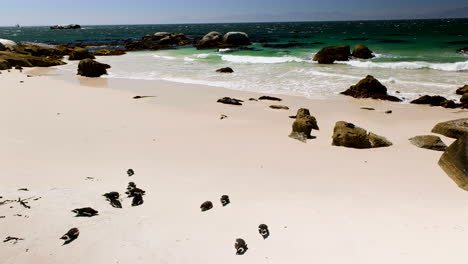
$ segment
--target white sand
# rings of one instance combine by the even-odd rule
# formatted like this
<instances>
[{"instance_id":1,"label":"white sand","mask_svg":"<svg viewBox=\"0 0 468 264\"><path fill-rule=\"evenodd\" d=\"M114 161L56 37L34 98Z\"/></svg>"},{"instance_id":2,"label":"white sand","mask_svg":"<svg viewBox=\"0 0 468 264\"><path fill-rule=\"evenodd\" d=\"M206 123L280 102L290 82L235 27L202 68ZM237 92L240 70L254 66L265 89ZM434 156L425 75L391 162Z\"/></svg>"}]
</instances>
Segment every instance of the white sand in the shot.
<instances>
[{"instance_id":1,"label":"white sand","mask_svg":"<svg viewBox=\"0 0 468 264\"><path fill-rule=\"evenodd\" d=\"M290 111L268 109L271 102L246 102L240 107L215 103L218 98L228 96L244 99L260 95L216 88L155 81L131 81L67 77L72 81L58 80L53 76L31 77L13 71L0 73L0 181L0 200L34 197L43 199L28 202L32 209L26 209L16 203L0 206L0 240L9 235L26 239L17 243L0 243L0 264L100 263L153 263L188 264L249 263L256 264L351 263L368 264L465 263L468 228L468 194L457 187L436 163L442 152L420 149L410 144L407 138L428 133L437 122L468 116L466 111L347 98L343 96L321 101L282 96ZM334 123L341 120L348 121L388 138L395 145L388 148L361 150L330 146ZM288 137L293 120L289 118L300 107L307 107L318 121L321 130L312 133L318 137L304 144ZM124 198L122 209L113 209L101 195L109 191L124 192L129 180L148 192L141 207L130 207L131 199ZM91 206L101 214L91 218L75 218L70 209ZM81 233L78 239L65 247L59 238L72 227L78 227ZM250 249L242 256L235 256L234 242L238 236L245 239ZM271 237L264 241L256 228L262 222L270 227ZM206 199L215 202L212 210L201 213L199 207ZM230 195L232 203L224 208L218 200L223 193ZM134 100L133 95L154 95L158 97ZM375 107L377 111L360 110L361 105ZM133 168L136 174L129 178L126 174L127 168ZM226 114L228 118L220 121L220 114ZM441 137L448 145L453 140ZM383 114L388 109L394 110L392 114ZM29 192L16 190L27 187Z\"/></svg>"}]
</instances>

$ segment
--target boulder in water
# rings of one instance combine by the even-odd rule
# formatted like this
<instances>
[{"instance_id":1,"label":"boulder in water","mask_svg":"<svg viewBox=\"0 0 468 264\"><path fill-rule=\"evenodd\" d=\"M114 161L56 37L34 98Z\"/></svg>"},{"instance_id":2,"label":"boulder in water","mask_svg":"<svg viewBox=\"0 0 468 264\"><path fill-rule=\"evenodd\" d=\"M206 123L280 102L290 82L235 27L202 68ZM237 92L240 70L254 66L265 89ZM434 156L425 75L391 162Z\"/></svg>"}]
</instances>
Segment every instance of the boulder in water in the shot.
<instances>
[{"instance_id":1,"label":"boulder in water","mask_svg":"<svg viewBox=\"0 0 468 264\"><path fill-rule=\"evenodd\" d=\"M248 35L244 32L227 32L223 37L223 42L226 44L234 46L239 46L250 45L251 43Z\"/></svg>"},{"instance_id":2,"label":"boulder in water","mask_svg":"<svg viewBox=\"0 0 468 264\"><path fill-rule=\"evenodd\" d=\"M331 64L335 61L348 61L350 56L351 56L350 50L350 46L348 45L343 45L339 46L335 46L325 47L320 50L314 57L313 60L316 61L321 64Z\"/></svg>"},{"instance_id":3,"label":"boulder in water","mask_svg":"<svg viewBox=\"0 0 468 264\"><path fill-rule=\"evenodd\" d=\"M402 100L398 98L387 94L387 88L371 75L369 75L360 81L355 85L351 86L350 88L340 94L351 96L355 98L368 98L384 100L398 102Z\"/></svg>"},{"instance_id":4,"label":"boulder in water","mask_svg":"<svg viewBox=\"0 0 468 264\"><path fill-rule=\"evenodd\" d=\"M222 45L223 37L223 35L219 32L214 32L214 31L205 35L196 45L197 49L207 49L216 48Z\"/></svg>"},{"instance_id":5,"label":"boulder in water","mask_svg":"<svg viewBox=\"0 0 468 264\"><path fill-rule=\"evenodd\" d=\"M369 59L374 57L373 53L372 52L366 45L358 44L359 45L355 45L352 54L352 56L356 58L363 59Z\"/></svg>"},{"instance_id":6,"label":"boulder in water","mask_svg":"<svg viewBox=\"0 0 468 264\"><path fill-rule=\"evenodd\" d=\"M441 157L438 163L439 165L454 182L461 188L468 191L468 133L466 133L461 136L454 142L448 147Z\"/></svg>"},{"instance_id":7,"label":"boulder in water","mask_svg":"<svg viewBox=\"0 0 468 264\"><path fill-rule=\"evenodd\" d=\"M466 93L468 93L468 85L464 85L464 86L459 88L456 90L456 94L462 95Z\"/></svg>"},{"instance_id":8,"label":"boulder in water","mask_svg":"<svg viewBox=\"0 0 468 264\"><path fill-rule=\"evenodd\" d=\"M107 74L107 69L110 68L110 65L105 64L97 62L91 59L87 58L80 61L78 67L78 75L89 77L99 77L102 75Z\"/></svg>"}]
</instances>

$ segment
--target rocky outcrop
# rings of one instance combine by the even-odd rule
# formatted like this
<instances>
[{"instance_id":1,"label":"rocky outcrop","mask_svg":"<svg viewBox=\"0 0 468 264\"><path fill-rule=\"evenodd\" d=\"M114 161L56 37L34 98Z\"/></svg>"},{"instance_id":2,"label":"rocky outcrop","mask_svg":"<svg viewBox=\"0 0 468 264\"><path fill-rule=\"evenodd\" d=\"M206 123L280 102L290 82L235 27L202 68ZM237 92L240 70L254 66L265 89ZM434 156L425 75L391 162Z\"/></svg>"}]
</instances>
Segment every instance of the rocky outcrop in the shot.
<instances>
[{"instance_id":1,"label":"rocky outcrop","mask_svg":"<svg viewBox=\"0 0 468 264\"><path fill-rule=\"evenodd\" d=\"M467 133L468 133L468 118L461 118L463 119L458 119L439 123L435 125L431 132L434 133L440 134L451 138L458 138Z\"/></svg>"},{"instance_id":2,"label":"rocky outcrop","mask_svg":"<svg viewBox=\"0 0 468 264\"><path fill-rule=\"evenodd\" d=\"M59 60L52 58L44 57L32 56L28 54L22 54L11 52L4 51L0 51L0 60L6 61L10 67L47 67L61 65L66 64Z\"/></svg>"},{"instance_id":3,"label":"rocky outcrop","mask_svg":"<svg viewBox=\"0 0 468 264\"><path fill-rule=\"evenodd\" d=\"M223 97L225 98L218 99L217 102L220 103L234 105L242 105L243 100L227 97Z\"/></svg>"},{"instance_id":4,"label":"rocky outcrop","mask_svg":"<svg viewBox=\"0 0 468 264\"><path fill-rule=\"evenodd\" d=\"M95 57L94 55L87 50L86 49L77 47L77 48L74 49L69 56L69 60L79 60L90 59L94 59Z\"/></svg>"},{"instance_id":5,"label":"rocky outcrop","mask_svg":"<svg viewBox=\"0 0 468 264\"><path fill-rule=\"evenodd\" d=\"M0 44L0 51L4 51L8 49L1 43Z\"/></svg>"},{"instance_id":6,"label":"rocky outcrop","mask_svg":"<svg viewBox=\"0 0 468 264\"><path fill-rule=\"evenodd\" d=\"M11 69L11 67L8 62L9 61L4 60L0 60L0 70L4 70Z\"/></svg>"},{"instance_id":7,"label":"rocky outcrop","mask_svg":"<svg viewBox=\"0 0 468 264\"><path fill-rule=\"evenodd\" d=\"M197 49L207 49L216 48L223 45L223 35L219 32L211 32L207 34L196 44Z\"/></svg>"},{"instance_id":8,"label":"rocky outcrop","mask_svg":"<svg viewBox=\"0 0 468 264\"><path fill-rule=\"evenodd\" d=\"M174 46L181 46L193 44L193 42L187 38L184 34L176 33L158 32L152 35L147 35L142 38L138 39L130 39L126 40L123 44L126 49L131 51L134 50L154 50L165 49L170 48Z\"/></svg>"},{"instance_id":9,"label":"rocky outcrop","mask_svg":"<svg viewBox=\"0 0 468 264\"><path fill-rule=\"evenodd\" d=\"M448 108L455 108L457 107L456 103L451 100L448 100L444 97L436 95L437 96L424 95L410 102L410 103L415 104L427 104L433 106L440 106Z\"/></svg>"},{"instance_id":10,"label":"rocky outcrop","mask_svg":"<svg viewBox=\"0 0 468 264\"><path fill-rule=\"evenodd\" d=\"M354 58L365 59L369 59L374 57L373 53L367 46L360 44L356 45L355 45L353 50L352 55Z\"/></svg>"},{"instance_id":11,"label":"rocky outcrop","mask_svg":"<svg viewBox=\"0 0 468 264\"><path fill-rule=\"evenodd\" d=\"M466 133L460 137L448 147L441 157L438 163L439 165L452 180L461 188L468 191L468 133Z\"/></svg>"},{"instance_id":12,"label":"rocky outcrop","mask_svg":"<svg viewBox=\"0 0 468 264\"><path fill-rule=\"evenodd\" d=\"M351 56L350 50L350 46L348 45L342 45L340 46L334 46L322 48L314 57L313 60L316 61L321 64L331 64L335 61L348 61L350 56Z\"/></svg>"},{"instance_id":13,"label":"rocky outcrop","mask_svg":"<svg viewBox=\"0 0 468 264\"><path fill-rule=\"evenodd\" d=\"M125 50L117 49L99 49L93 52L95 53L92 53L96 56L115 56L122 55L126 53Z\"/></svg>"},{"instance_id":14,"label":"rocky outcrop","mask_svg":"<svg viewBox=\"0 0 468 264\"><path fill-rule=\"evenodd\" d=\"M343 121L340 121L335 124L333 135L332 138L333 138L332 145L337 146L342 146L352 148L363 149L372 148L387 147L393 144L384 137L377 135L373 133L368 133L365 129L355 126L354 124Z\"/></svg>"},{"instance_id":15,"label":"rocky outcrop","mask_svg":"<svg viewBox=\"0 0 468 264\"><path fill-rule=\"evenodd\" d=\"M243 46L251 44L250 40L247 34L243 32L227 32L224 36L219 32L210 32L201 39L196 45L197 49L202 49L225 48L230 48Z\"/></svg>"},{"instance_id":16,"label":"rocky outcrop","mask_svg":"<svg viewBox=\"0 0 468 264\"><path fill-rule=\"evenodd\" d=\"M445 151L447 147L444 142L440 139L440 137L432 135L424 135L420 136L416 136L409 139L410 142L414 145L420 148L422 148L439 151Z\"/></svg>"},{"instance_id":17,"label":"rocky outcrop","mask_svg":"<svg viewBox=\"0 0 468 264\"><path fill-rule=\"evenodd\" d=\"M2 44L6 49L10 50L14 50L17 45L17 43L11 40L5 39L0 39L0 44Z\"/></svg>"},{"instance_id":18,"label":"rocky outcrop","mask_svg":"<svg viewBox=\"0 0 468 264\"><path fill-rule=\"evenodd\" d=\"M468 47L464 47L464 48L459 49L458 48L457 53L463 54L467 54L468 56Z\"/></svg>"},{"instance_id":19,"label":"rocky outcrop","mask_svg":"<svg viewBox=\"0 0 468 264\"><path fill-rule=\"evenodd\" d=\"M223 42L226 44L234 46L241 46L250 45L251 43L248 35L244 32L227 32L223 37Z\"/></svg>"},{"instance_id":20,"label":"rocky outcrop","mask_svg":"<svg viewBox=\"0 0 468 264\"><path fill-rule=\"evenodd\" d=\"M320 130L319 129L319 128L315 117L311 116L309 110L304 108L300 108L302 109L299 109L296 116L296 120L293 122L292 127L292 131L289 136L290 137L298 140L304 142L306 142L307 139L311 138L311 133L312 129Z\"/></svg>"},{"instance_id":21,"label":"rocky outcrop","mask_svg":"<svg viewBox=\"0 0 468 264\"><path fill-rule=\"evenodd\" d=\"M340 94L351 96L355 98L368 98L384 100L398 102L402 100L398 98L387 94L387 88L371 75L369 75L360 81L355 85L351 86L350 88Z\"/></svg>"},{"instance_id":22,"label":"rocky outcrop","mask_svg":"<svg viewBox=\"0 0 468 264\"><path fill-rule=\"evenodd\" d=\"M110 65L105 64L97 62L91 59L87 58L80 61L78 67L78 75L89 77L98 77L102 75L107 74L107 69L110 68Z\"/></svg>"},{"instance_id":23,"label":"rocky outcrop","mask_svg":"<svg viewBox=\"0 0 468 264\"><path fill-rule=\"evenodd\" d=\"M463 108L468 108L468 93L466 93L461 97L460 101L462 105Z\"/></svg>"},{"instance_id":24,"label":"rocky outcrop","mask_svg":"<svg viewBox=\"0 0 468 264\"><path fill-rule=\"evenodd\" d=\"M464 86L459 88L456 90L456 94L462 95L466 93L468 93L468 85L464 85Z\"/></svg>"},{"instance_id":25,"label":"rocky outcrop","mask_svg":"<svg viewBox=\"0 0 468 264\"><path fill-rule=\"evenodd\" d=\"M225 68L221 68L217 70L216 71L216 72L223 73L232 73L234 72L232 68L228 67L223 67Z\"/></svg>"}]
</instances>

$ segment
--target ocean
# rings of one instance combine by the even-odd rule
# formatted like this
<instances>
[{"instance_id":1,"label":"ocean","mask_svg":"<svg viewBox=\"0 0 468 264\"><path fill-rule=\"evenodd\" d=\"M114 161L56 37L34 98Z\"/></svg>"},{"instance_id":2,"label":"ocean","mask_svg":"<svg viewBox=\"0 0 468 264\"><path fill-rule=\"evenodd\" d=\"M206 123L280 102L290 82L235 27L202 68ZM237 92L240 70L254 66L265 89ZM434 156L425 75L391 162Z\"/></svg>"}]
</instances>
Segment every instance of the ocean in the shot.
<instances>
[{"instance_id":1,"label":"ocean","mask_svg":"<svg viewBox=\"0 0 468 264\"><path fill-rule=\"evenodd\" d=\"M451 99L459 99L454 93L455 89L468 83L468 56L456 52L456 50L468 46L468 19L441 19L435 20L363 21L333 22L255 23L203 24L156 25L142 25L84 26L79 30L51 30L47 27L0 27L0 37L17 41L30 41L46 43L105 43L131 38L139 38L145 35L163 31L168 32L183 33L191 37L199 38L211 31L227 32L232 31L240 31L248 33L253 43L252 50L197 50L191 46L170 50L130 52L126 55L113 57L98 57L98 61L112 65L106 78L119 78L153 80L163 80L223 87L233 89L275 94L286 94L304 96L312 98L325 98L336 95L370 74L377 78L389 89L389 93L403 97L407 102L423 94L442 95ZM366 44L377 56L369 60L354 60L328 65L320 65L310 59L324 46ZM219 74L214 70L228 66L234 69L235 74ZM64 71L76 71L76 61L61 67Z\"/></svg>"}]
</instances>

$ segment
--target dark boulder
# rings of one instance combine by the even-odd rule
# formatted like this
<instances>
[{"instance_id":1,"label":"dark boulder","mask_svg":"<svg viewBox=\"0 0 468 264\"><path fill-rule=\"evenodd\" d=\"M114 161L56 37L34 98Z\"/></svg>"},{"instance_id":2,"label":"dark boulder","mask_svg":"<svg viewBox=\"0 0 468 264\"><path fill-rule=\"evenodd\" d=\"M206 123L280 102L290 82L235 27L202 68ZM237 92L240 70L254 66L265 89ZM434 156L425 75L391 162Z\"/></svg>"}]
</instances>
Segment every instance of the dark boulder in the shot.
<instances>
[{"instance_id":1,"label":"dark boulder","mask_svg":"<svg viewBox=\"0 0 468 264\"><path fill-rule=\"evenodd\" d=\"M398 102L402 100L398 98L387 94L387 88L371 75L369 75L360 81L355 85L351 86L350 88L340 94L351 96L355 98L368 98L384 100Z\"/></svg>"},{"instance_id":2,"label":"dark boulder","mask_svg":"<svg viewBox=\"0 0 468 264\"><path fill-rule=\"evenodd\" d=\"M216 71L216 72L223 73L232 73L234 72L232 68L228 67L223 67L225 68L221 68L217 70Z\"/></svg>"},{"instance_id":3,"label":"dark boulder","mask_svg":"<svg viewBox=\"0 0 468 264\"><path fill-rule=\"evenodd\" d=\"M439 123L435 126L434 127L431 132L434 133L440 134L451 138L458 138L467 133L468 133L468 118L461 118L463 119L458 119Z\"/></svg>"},{"instance_id":4,"label":"dark boulder","mask_svg":"<svg viewBox=\"0 0 468 264\"><path fill-rule=\"evenodd\" d=\"M351 56L350 50L350 46L348 45L343 45L341 46L334 46L322 48L314 57L313 60L316 61L321 64L331 64L335 61L348 61L350 56Z\"/></svg>"},{"instance_id":5,"label":"dark boulder","mask_svg":"<svg viewBox=\"0 0 468 264\"><path fill-rule=\"evenodd\" d=\"M443 154L440 159L438 163L439 165L452 180L461 188L468 191L468 133L465 133L449 146Z\"/></svg>"},{"instance_id":6,"label":"dark boulder","mask_svg":"<svg viewBox=\"0 0 468 264\"><path fill-rule=\"evenodd\" d=\"M0 41L0 51L6 51L7 49Z\"/></svg>"},{"instance_id":7,"label":"dark boulder","mask_svg":"<svg viewBox=\"0 0 468 264\"><path fill-rule=\"evenodd\" d=\"M447 101L447 99L441 96L435 95L437 96L424 95L419 98L412 101L409 103L416 104L427 104L433 106L442 106L443 103Z\"/></svg>"},{"instance_id":8,"label":"dark boulder","mask_svg":"<svg viewBox=\"0 0 468 264\"><path fill-rule=\"evenodd\" d=\"M95 57L94 55L87 50L86 49L77 47L77 48L74 49L69 56L69 60L77 60L90 59L94 59Z\"/></svg>"},{"instance_id":9,"label":"dark boulder","mask_svg":"<svg viewBox=\"0 0 468 264\"><path fill-rule=\"evenodd\" d=\"M125 50L117 49L99 49L93 52L95 53L92 53L96 56L113 56L122 55L126 53Z\"/></svg>"},{"instance_id":10,"label":"dark boulder","mask_svg":"<svg viewBox=\"0 0 468 264\"><path fill-rule=\"evenodd\" d=\"M296 116L296 120L293 122L292 127L292 131L289 136L290 137L299 140L305 143L307 139L311 138L311 133L312 129L320 130L319 129L319 128L315 117L311 116L308 109L302 108L300 109L299 109Z\"/></svg>"},{"instance_id":11,"label":"dark boulder","mask_svg":"<svg viewBox=\"0 0 468 264\"><path fill-rule=\"evenodd\" d=\"M252 43L251 42L248 35L244 32L227 32L223 37L223 42L226 44L236 46L240 46L249 45Z\"/></svg>"},{"instance_id":12,"label":"dark boulder","mask_svg":"<svg viewBox=\"0 0 468 264\"><path fill-rule=\"evenodd\" d=\"M6 61L10 67L18 67L16 66L25 67L47 67L61 65L66 64L59 60L52 58L33 56L29 55L10 52L3 51L2 53L0 50L0 61Z\"/></svg>"},{"instance_id":13,"label":"dark boulder","mask_svg":"<svg viewBox=\"0 0 468 264\"><path fill-rule=\"evenodd\" d=\"M460 101L462 105L462 107L467 108L468 108L468 93L466 93L461 97Z\"/></svg>"},{"instance_id":14,"label":"dark boulder","mask_svg":"<svg viewBox=\"0 0 468 264\"><path fill-rule=\"evenodd\" d=\"M440 137L432 135L424 135L420 136L416 136L409 139L410 142L414 145L420 148L422 148L439 151L445 151L447 147L444 142L440 139Z\"/></svg>"},{"instance_id":15,"label":"dark boulder","mask_svg":"<svg viewBox=\"0 0 468 264\"><path fill-rule=\"evenodd\" d=\"M459 88L456 90L456 94L462 95L466 93L468 93L468 85L464 85L464 86Z\"/></svg>"},{"instance_id":16,"label":"dark boulder","mask_svg":"<svg viewBox=\"0 0 468 264\"><path fill-rule=\"evenodd\" d=\"M257 99L259 100L265 100L278 101L282 101L282 99L277 97L269 96L262 96Z\"/></svg>"},{"instance_id":17,"label":"dark boulder","mask_svg":"<svg viewBox=\"0 0 468 264\"><path fill-rule=\"evenodd\" d=\"M459 49L458 48L457 53L464 54L468 55L468 47L464 47L464 48Z\"/></svg>"},{"instance_id":18,"label":"dark boulder","mask_svg":"<svg viewBox=\"0 0 468 264\"><path fill-rule=\"evenodd\" d=\"M369 59L374 57L373 53L372 52L367 46L360 44L357 45L356 44L353 50L352 55L352 56L356 58L363 59Z\"/></svg>"},{"instance_id":19,"label":"dark boulder","mask_svg":"<svg viewBox=\"0 0 468 264\"><path fill-rule=\"evenodd\" d=\"M282 105L271 105L269 107L272 109L289 110L289 107Z\"/></svg>"},{"instance_id":20,"label":"dark boulder","mask_svg":"<svg viewBox=\"0 0 468 264\"><path fill-rule=\"evenodd\" d=\"M211 32L207 34L196 44L197 49L207 49L216 48L222 45L223 41L223 36L221 33L217 32Z\"/></svg>"},{"instance_id":21,"label":"dark boulder","mask_svg":"<svg viewBox=\"0 0 468 264\"><path fill-rule=\"evenodd\" d=\"M9 61L4 60L0 60L0 70L4 70L11 69L11 67L8 62Z\"/></svg>"},{"instance_id":22,"label":"dark boulder","mask_svg":"<svg viewBox=\"0 0 468 264\"><path fill-rule=\"evenodd\" d=\"M225 98L218 99L217 102L220 103L234 105L242 105L242 103L243 101L238 99L227 97L223 97Z\"/></svg>"},{"instance_id":23,"label":"dark boulder","mask_svg":"<svg viewBox=\"0 0 468 264\"><path fill-rule=\"evenodd\" d=\"M107 69L110 68L110 65L100 63L88 58L80 61L78 67L78 75L89 77L98 77L102 75L107 74Z\"/></svg>"},{"instance_id":24,"label":"dark boulder","mask_svg":"<svg viewBox=\"0 0 468 264\"><path fill-rule=\"evenodd\" d=\"M342 146L352 148L363 149L372 148L387 147L393 144L385 138L381 136L377 135L373 133L368 133L365 129L355 126L354 124L343 121L340 121L335 124L333 135L332 138L333 138L332 145L337 146Z\"/></svg>"}]
</instances>

